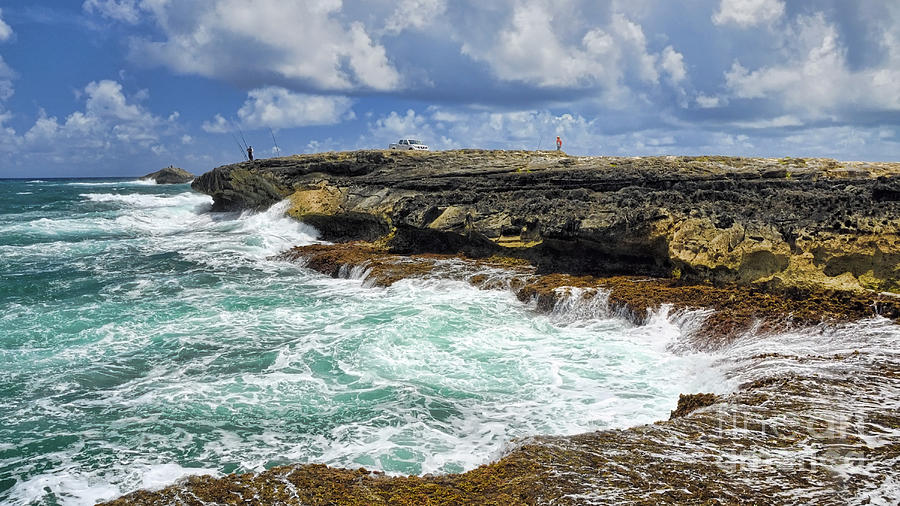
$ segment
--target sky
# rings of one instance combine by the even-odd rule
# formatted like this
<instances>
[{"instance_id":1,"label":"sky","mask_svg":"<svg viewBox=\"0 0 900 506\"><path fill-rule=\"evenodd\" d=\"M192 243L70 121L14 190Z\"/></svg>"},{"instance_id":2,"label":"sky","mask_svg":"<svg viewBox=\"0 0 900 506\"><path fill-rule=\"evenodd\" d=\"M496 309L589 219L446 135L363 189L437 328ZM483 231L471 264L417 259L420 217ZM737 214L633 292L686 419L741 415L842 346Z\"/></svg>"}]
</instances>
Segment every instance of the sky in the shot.
<instances>
[{"instance_id":1,"label":"sky","mask_svg":"<svg viewBox=\"0 0 900 506\"><path fill-rule=\"evenodd\" d=\"M894 0L389 0L0 0L0 177L137 176L174 164L198 174L242 159L241 142L253 145L257 158L298 153L385 147L403 136L421 139L433 148L551 149L558 134L567 153L578 155L702 155L822 157L895 161L900 159L900 1Z\"/></svg>"}]
</instances>

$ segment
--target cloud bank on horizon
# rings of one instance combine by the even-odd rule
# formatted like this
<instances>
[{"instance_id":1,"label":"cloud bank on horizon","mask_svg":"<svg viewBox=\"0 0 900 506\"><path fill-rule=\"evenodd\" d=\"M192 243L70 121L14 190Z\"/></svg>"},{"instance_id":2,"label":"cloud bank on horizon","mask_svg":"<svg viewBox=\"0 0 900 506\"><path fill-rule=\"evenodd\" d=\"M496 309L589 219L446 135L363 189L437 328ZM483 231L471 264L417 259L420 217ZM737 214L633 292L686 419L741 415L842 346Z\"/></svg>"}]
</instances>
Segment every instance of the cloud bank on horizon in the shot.
<instances>
[{"instance_id":1,"label":"cloud bank on horizon","mask_svg":"<svg viewBox=\"0 0 900 506\"><path fill-rule=\"evenodd\" d=\"M857 2L829 0L699 0L685 4L660 0L500 0L493 2L433 0L98 0L43 2L40 8L24 0L0 11L0 177L136 174L174 163L198 172L239 159L238 137L245 135L259 157L274 152L274 135L285 152L382 147L404 135L425 139L435 149L467 147L510 149L549 148L555 135L563 136L566 151L573 154L716 154L758 156L826 156L844 159L897 160L900 143L900 3L892 0Z\"/></svg>"}]
</instances>

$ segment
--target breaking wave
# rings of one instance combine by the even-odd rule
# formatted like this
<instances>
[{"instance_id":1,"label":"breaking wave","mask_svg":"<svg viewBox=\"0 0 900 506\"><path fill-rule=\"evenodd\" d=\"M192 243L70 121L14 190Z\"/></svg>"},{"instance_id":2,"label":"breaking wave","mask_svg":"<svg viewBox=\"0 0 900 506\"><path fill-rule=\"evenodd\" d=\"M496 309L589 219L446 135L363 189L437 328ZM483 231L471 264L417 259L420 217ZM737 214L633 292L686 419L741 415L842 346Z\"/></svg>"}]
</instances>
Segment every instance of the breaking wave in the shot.
<instances>
[{"instance_id":1,"label":"breaking wave","mask_svg":"<svg viewBox=\"0 0 900 506\"><path fill-rule=\"evenodd\" d=\"M178 188L105 182L72 184L66 206L0 219L0 231L11 240L0 244L0 272L17 280L0 288L0 422L0 502L90 504L141 488L163 486L186 474L245 472L293 462L320 462L343 467L365 467L395 474L462 472L500 456L514 439L546 434L565 435L648 423L667 418L680 393L705 392L728 394L754 378L760 351L752 339L712 353L693 352L686 341L708 314L657 308L641 326L609 309L605 294L570 291L549 314L539 314L505 290L479 290L464 282L434 279L400 281L387 288L368 286L366 268L348 269L336 280L270 257L293 246L316 242L316 230L285 216L287 201L260 213L211 213L209 197ZM825 340L787 334L774 341L778 353L795 354L814 344L826 353L848 353L868 345L894 351L889 341L847 341L844 333ZM876 335L882 324L869 323Z\"/></svg>"}]
</instances>

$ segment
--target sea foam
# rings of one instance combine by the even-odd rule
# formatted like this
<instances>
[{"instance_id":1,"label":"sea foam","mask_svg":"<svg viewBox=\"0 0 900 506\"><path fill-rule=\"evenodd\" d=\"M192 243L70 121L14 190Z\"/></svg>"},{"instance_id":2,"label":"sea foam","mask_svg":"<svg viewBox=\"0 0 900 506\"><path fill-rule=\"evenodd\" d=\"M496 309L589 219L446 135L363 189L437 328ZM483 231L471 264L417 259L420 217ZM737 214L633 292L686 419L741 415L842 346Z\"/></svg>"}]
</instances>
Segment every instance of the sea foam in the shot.
<instances>
[{"instance_id":1,"label":"sea foam","mask_svg":"<svg viewBox=\"0 0 900 506\"><path fill-rule=\"evenodd\" d=\"M545 434L567 434L653 422L667 416L681 392L728 392L729 382L712 365L716 356L677 349L692 318L662 308L639 327L608 309L601 293L595 301L580 296L561 302L551 314L540 315L508 291L484 291L458 281L409 279L385 288L368 286L366 267L347 270L336 280L270 257L290 247L317 242L317 231L286 216L288 201L258 213L212 213L210 197L166 187L87 190L75 186L76 210L15 225L34 243L2 247L11 269L32 272L34 290L0 301L5 329L0 385L16 394L0 399L0 438L24 449L16 457L0 455L0 479L15 479L16 486L0 495L0 501L22 504L54 498L73 505L113 497L139 488L160 486L199 467L206 472L258 471L273 465L294 462L321 462L344 467L364 466L396 474L467 471L500 455L513 439Z\"/></svg>"},{"instance_id":2,"label":"sea foam","mask_svg":"<svg viewBox=\"0 0 900 506\"><path fill-rule=\"evenodd\" d=\"M118 186L122 187L135 186L156 186L156 181L152 179L134 179L132 180L100 181L85 182L81 181L77 182L66 182L65 185L79 187L102 186Z\"/></svg>"}]
</instances>

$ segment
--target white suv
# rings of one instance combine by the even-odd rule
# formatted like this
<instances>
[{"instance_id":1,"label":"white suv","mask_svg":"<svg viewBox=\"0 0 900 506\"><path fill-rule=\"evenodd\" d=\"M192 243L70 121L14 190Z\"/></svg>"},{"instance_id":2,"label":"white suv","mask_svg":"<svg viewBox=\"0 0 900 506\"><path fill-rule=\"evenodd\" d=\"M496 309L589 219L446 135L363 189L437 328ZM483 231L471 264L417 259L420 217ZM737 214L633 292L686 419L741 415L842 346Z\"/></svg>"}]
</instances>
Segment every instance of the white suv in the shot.
<instances>
[{"instance_id":1,"label":"white suv","mask_svg":"<svg viewBox=\"0 0 900 506\"><path fill-rule=\"evenodd\" d=\"M397 143L393 143L389 145L389 149L412 150L427 150L430 148L420 140L410 139L400 139Z\"/></svg>"}]
</instances>

